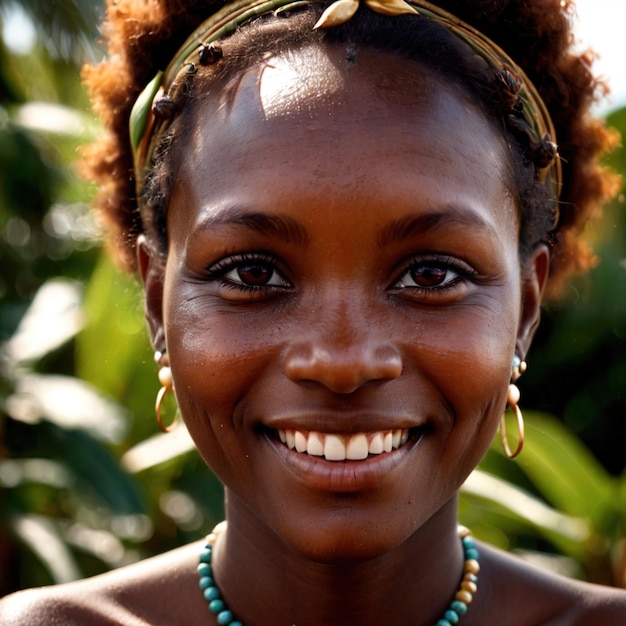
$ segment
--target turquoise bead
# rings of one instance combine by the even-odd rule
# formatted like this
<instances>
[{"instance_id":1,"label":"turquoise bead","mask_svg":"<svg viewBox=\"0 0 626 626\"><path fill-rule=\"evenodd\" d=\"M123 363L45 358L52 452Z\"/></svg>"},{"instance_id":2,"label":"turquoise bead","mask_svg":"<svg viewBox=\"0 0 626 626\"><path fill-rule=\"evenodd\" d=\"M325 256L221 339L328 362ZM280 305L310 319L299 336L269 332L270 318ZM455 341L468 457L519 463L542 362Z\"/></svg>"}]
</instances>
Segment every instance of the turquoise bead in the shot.
<instances>
[{"instance_id":1,"label":"turquoise bead","mask_svg":"<svg viewBox=\"0 0 626 626\"><path fill-rule=\"evenodd\" d=\"M221 626L225 626L230 625L233 620L233 616L232 612L228 610L224 610L217 615L217 623Z\"/></svg>"},{"instance_id":2,"label":"turquoise bead","mask_svg":"<svg viewBox=\"0 0 626 626\"><path fill-rule=\"evenodd\" d=\"M210 586L204 590L204 594L203 594L206 600L210 602L210 601L219 599L221 594L217 586Z\"/></svg>"},{"instance_id":3,"label":"turquoise bead","mask_svg":"<svg viewBox=\"0 0 626 626\"><path fill-rule=\"evenodd\" d=\"M474 549L467 549L465 552L465 556L466 560L471 559L478 560L479 556L478 550Z\"/></svg>"},{"instance_id":4,"label":"turquoise bead","mask_svg":"<svg viewBox=\"0 0 626 626\"><path fill-rule=\"evenodd\" d=\"M210 612L217 615L218 614L223 613L226 607L224 601L219 598L212 600L209 604L209 608Z\"/></svg>"},{"instance_id":5,"label":"turquoise bead","mask_svg":"<svg viewBox=\"0 0 626 626\"><path fill-rule=\"evenodd\" d=\"M458 614L461 615L465 614L467 612L468 608L467 604L461 601L456 600L451 603L450 608Z\"/></svg>"},{"instance_id":6,"label":"turquoise bead","mask_svg":"<svg viewBox=\"0 0 626 626\"><path fill-rule=\"evenodd\" d=\"M459 621L459 616L457 612L450 609L446 611L443 618L452 624L457 624Z\"/></svg>"},{"instance_id":7,"label":"turquoise bead","mask_svg":"<svg viewBox=\"0 0 626 626\"><path fill-rule=\"evenodd\" d=\"M199 587L203 590L214 586L214 581L212 577L208 576L204 576L199 579Z\"/></svg>"},{"instance_id":8,"label":"turquoise bead","mask_svg":"<svg viewBox=\"0 0 626 626\"><path fill-rule=\"evenodd\" d=\"M212 567L210 563L201 562L197 567L197 571L200 577L204 577L209 576L212 574Z\"/></svg>"},{"instance_id":9,"label":"turquoise bead","mask_svg":"<svg viewBox=\"0 0 626 626\"><path fill-rule=\"evenodd\" d=\"M243 626L242 622L238 621L232 621L230 625L231 626Z\"/></svg>"},{"instance_id":10,"label":"turquoise bead","mask_svg":"<svg viewBox=\"0 0 626 626\"><path fill-rule=\"evenodd\" d=\"M443 619L442 619L437 622L436 626L453 626L447 620Z\"/></svg>"},{"instance_id":11,"label":"turquoise bead","mask_svg":"<svg viewBox=\"0 0 626 626\"><path fill-rule=\"evenodd\" d=\"M200 562L210 564L212 555L212 551L209 549L205 549L201 552L200 557Z\"/></svg>"}]
</instances>

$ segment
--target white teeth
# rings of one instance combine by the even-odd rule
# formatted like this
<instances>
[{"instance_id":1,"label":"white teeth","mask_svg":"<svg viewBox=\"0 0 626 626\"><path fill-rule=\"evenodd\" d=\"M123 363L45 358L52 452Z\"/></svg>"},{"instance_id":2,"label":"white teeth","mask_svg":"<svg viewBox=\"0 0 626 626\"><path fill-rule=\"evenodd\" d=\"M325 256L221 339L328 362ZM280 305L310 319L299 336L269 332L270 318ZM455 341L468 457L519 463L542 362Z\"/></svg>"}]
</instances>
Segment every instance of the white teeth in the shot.
<instances>
[{"instance_id":1,"label":"white teeth","mask_svg":"<svg viewBox=\"0 0 626 626\"><path fill-rule=\"evenodd\" d=\"M368 445L367 436L363 433L361 433L350 437L346 447L346 459L351 460L362 460L367 458L368 454Z\"/></svg>"},{"instance_id":2,"label":"white teeth","mask_svg":"<svg viewBox=\"0 0 626 626\"><path fill-rule=\"evenodd\" d=\"M323 457L330 461L342 461L349 460L354 461L365 460L370 455L376 455L392 452L409 440L409 429L400 429L367 433L363 432L350 435L344 435L302 431L290 429L278 429L279 440L290 449L313 456Z\"/></svg>"},{"instance_id":3,"label":"white teeth","mask_svg":"<svg viewBox=\"0 0 626 626\"><path fill-rule=\"evenodd\" d=\"M398 430L394 430L396 431L392 431L392 447L393 449L397 449L400 445L400 443L402 435L402 431Z\"/></svg>"},{"instance_id":4,"label":"white teeth","mask_svg":"<svg viewBox=\"0 0 626 626\"><path fill-rule=\"evenodd\" d=\"M307 451L307 439L303 433L299 431L295 431L295 445L296 451L301 453Z\"/></svg>"},{"instance_id":5,"label":"white teeth","mask_svg":"<svg viewBox=\"0 0 626 626\"><path fill-rule=\"evenodd\" d=\"M316 456L324 456L324 444L322 439L320 435L315 432L311 432L308 437L307 452L309 455Z\"/></svg>"},{"instance_id":6,"label":"white teeth","mask_svg":"<svg viewBox=\"0 0 626 626\"><path fill-rule=\"evenodd\" d=\"M372 437L369 446L369 453L377 455L382 453L384 449L383 438L383 434L379 432Z\"/></svg>"},{"instance_id":7,"label":"white teeth","mask_svg":"<svg viewBox=\"0 0 626 626\"><path fill-rule=\"evenodd\" d=\"M330 461L342 461L346 459L346 448L342 438L336 435L326 435L324 446L324 457Z\"/></svg>"}]
</instances>

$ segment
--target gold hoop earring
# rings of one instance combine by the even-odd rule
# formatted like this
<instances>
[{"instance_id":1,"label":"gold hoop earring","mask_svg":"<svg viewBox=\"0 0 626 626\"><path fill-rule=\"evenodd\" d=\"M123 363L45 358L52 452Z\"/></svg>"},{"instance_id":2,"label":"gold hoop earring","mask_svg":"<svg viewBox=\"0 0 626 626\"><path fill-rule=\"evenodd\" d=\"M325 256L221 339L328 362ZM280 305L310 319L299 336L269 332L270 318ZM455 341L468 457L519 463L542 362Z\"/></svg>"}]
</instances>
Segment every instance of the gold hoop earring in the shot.
<instances>
[{"instance_id":1,"label":"gold hoop earring","mask_svg":"<svg viewBox=\"0 0 626 626\"><path fill-rule=\"evenodd\" d=\"M157 394L155 406L156 421L161 431L165 433L171 432L176 422L176 419L169 426L165 426L162 418L161 409L163 401L168 392L173 391L173 380L168 356L159 352L155 352L155 360L160 366L158 374L159 381L162 385Z\"/></svg>"},{"instance_id":2,"label":"gold hoop earring","mask_svg":"<svg viewBox=\"0 0 626 626\"><path fill-rule=\"evenodd\" d=\"M515 354L512 365L511 380L513 381L509 386L507 397L507 404L512 410L516 419L518 430L518 442L514 452L510 448L506 431L506 411L502 416L500 423L500 434L503 447L506 455L510 460L516 457L521 453L524 443L524 421L523 416L518 404L521 396L519 389L514 383L520 378L527 368L527 364Z\"/></svg>"},{"instance_id":3,"label":"gold hoop earring","mask_svg":"<svg viewBox=\"0 0 626 626\"><path fill-rule=\"evenodd\" d=\"M513 459L521 453L524 443L524 423L523 416L518 404L520 397L520 392L517 386L511 383L508 391L507 404L513 411L515 415L518 429L518 444L513 452L510 448L506 431L506 425L505 414L503 414L500 423L500 433L503 446L506 455L509 459Z\"/></svg>"}]
</instances>

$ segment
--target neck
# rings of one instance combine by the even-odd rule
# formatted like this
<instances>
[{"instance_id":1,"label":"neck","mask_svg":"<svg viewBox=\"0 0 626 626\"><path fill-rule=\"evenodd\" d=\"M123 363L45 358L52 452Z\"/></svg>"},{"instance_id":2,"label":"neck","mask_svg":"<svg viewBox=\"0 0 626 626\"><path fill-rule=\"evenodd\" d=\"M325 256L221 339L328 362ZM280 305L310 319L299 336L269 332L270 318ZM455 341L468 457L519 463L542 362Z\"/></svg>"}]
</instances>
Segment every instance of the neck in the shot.
<instances>
[{"instance_id":1,"label":"neck","mask_svg":"<svg viewBox=\"0 0 626 626\"><path fill-rule=\"evenodd\" d=\"M457 533L456 501L451 501L403 543L376 557L357 563L326 564L314 562L294 552L231 497L227 506L228 528L216 546L214 565L217 579L229 607L246 626L288 625L309 626L355 623L364 626L387 624L409 624L431 626L440 618L458 587L463 567L463 553Z\"/></svg>"}]
</instances>

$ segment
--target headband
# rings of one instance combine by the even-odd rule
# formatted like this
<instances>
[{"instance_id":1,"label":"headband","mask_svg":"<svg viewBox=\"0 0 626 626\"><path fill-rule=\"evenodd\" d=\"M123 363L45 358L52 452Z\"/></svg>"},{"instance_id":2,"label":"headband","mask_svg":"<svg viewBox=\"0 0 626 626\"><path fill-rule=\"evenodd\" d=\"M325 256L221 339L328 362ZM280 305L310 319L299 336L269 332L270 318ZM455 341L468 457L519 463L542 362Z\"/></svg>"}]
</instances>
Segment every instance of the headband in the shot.
<instances>
[{"instance_id":1,"label":"headband","mask_svg":"<svg viewBox=\"0 0 626 626\"><path fill-rule=\"evenodd\" d=\"M306 4L311 4L321 0L239 0L223 7L200 25L186 41L163 72L159 72L140 94L131 112L129 126L138 196L150 166L153 152L160 137L170 123L168 116L154 114L158 104L183 73L195 73L197 65L206 65L205 55L211 44L235 30L243 22L264 13L285 11ZM472 48L474 53L495 69L509 71L521 82L518 96L521 107L520 113L533 134L533 142L537 145L548 144L551 148L545 167L537 167L537 179L546 185L558 200L562 179L561 162L556 151L554 126L546 106L532 83L520 67L497 45L477 30L454 16L424 0L364 0L365 4L375 12L391 16L405 14L419 15L444 26ZM337 0L325 9L314 28L328 28L347 22L358 9L360 0Z\"/></svg>"}]
</instances>

